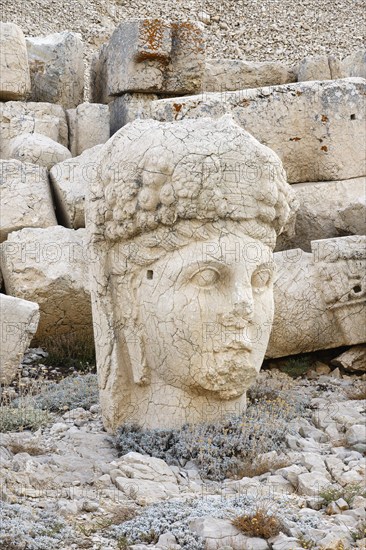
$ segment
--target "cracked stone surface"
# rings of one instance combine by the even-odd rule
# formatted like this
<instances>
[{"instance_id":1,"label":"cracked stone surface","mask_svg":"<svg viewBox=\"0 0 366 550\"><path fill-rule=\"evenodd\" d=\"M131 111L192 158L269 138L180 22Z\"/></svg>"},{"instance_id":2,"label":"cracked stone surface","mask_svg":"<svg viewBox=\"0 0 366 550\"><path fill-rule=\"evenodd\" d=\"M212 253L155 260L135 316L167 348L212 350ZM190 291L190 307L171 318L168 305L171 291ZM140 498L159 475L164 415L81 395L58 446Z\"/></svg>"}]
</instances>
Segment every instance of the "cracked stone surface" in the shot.
<instances>
[{"instance_id":1,"label":"cracked stone surface","mask_svg":"<svg viewBox=\"0 0 366 550\"><path fill-rule=\"evenodd\" d=\"M66 109L74 108L83 102L84 92L84 63L83 59L84 45L80 34L66 31L45 36L35 37L26 37L26 43L32 84L31 95L31 101L37 101L55 103L62 105Z\"/></svg>"},{"instance_id":2,"label":"cracked stone surface","mask_svg":"<svg viewBox=\"0 0 366 550\"><path fill-rule=\"evenodd\" d=\"M34 229L28 228L12 232L5 243L1 244L1 268L3 275L6 293L38 303L40 308L40 321L35 340L40 341L45 338L66 333L82 333L87 337L92 331L91 310L88 277L88 264L91 260L86 247L86 234L84 228L76 231L59 226L42 229Z\"/></svg>"},{"instance_id":3,"label":"cracked stone surface","mask_svg":"<svg viewBox=\"0 0 366 550\"><path fill-rule=\"evenodd\" d=\"M308 253L311 249L311 241L343 236L347 234L364 235L366 231L366 177L352 179L340 181L310 182L295 184L291 187L296 193L296 197L300 205L296 218L294 235L290 236L282 233L278 238L276 247L277 251L293 248L300 248Z\"/></svg>"},{"instance_id":4,"label":"cracked stone surface","mask_svg":"<svg viewBox=\"0 0 366 550\"><path fill-rule=\"evenodd\" d=\"M71 109L67 110L67 114L69 129L69 138L70 148L73 157L80 155L86 150L91 148L99 144L105 143L110 137L110 115L108 106L94 103L82 103L75 109Z\"/></svg>"},{"instance_id":5,"label":"cracked stone surface","mask_svg":"<svg viewBox=\"0 0 366 550\"><path fill-rule=\"evenodd\" d=\"M0 366L0 383L5 385L10 384L16 375L18 367L29 344L37 329L39 318L39 308L38 304L10 296L0 294Z\"/></svg>"},{"instance_id":6,"label":"cracked stone surface","mask_svg":"<svg viewBox=\"0 0 366 550\"><path fill-rule=\"evenodd\" d=\"M180 425L187 421L197 422L209 407L217 408L217 413L245 407L245 391L259 371L267 345L273 317L273 298L272 289L273 267L272 252L277 236L292 219L296 206L291 188L286 182L280 160L271 150L263 146L227 116L218 121L203 119L164 124L154 121L135 121L116 134L98 152L95 159L100 167L100 176L91 182L87 205L87 226L91 234L91 246L98 261L91 264L91 288L94 320L101 333L96 342L103 416L108 429L112 429L126 418L151 427ZM257 184L238 175L246 170Z\"/></svg>"},{"instance_id":7,"label":"cracked stone surface","mask_svg":"<svg viewBox=\"0 0 366 550\"><path fill-rule=\"evenodd\" d=\"M85 198L87 191L93 180L99 177L100 171L100 167L97 161L97 152L101 150L102 145L96 145L78 156L55 165L50 171L50 181L53 189L60 220L65 227L76 229L85 227Z\"/></svg>"},{"instance_id":8,"label":"cracked stone surface","mask_svg":"<svg viewBox=\"0 0 366 550\"><path fill-rule=\"evenodd\" d=\"M305 82L233 92L203 94L181 98L163 99L151 102L146 111L146 118L151 118L161 121L171 121L211 116L217 118L227 113L231 113L235 121L262 143L275 151L283 163L289 183L350 179L364 176L366 141L366 129L364 104L365 80L358 78L347 78L334 81L325 81Z\"/></svg>"},{"instance_id":9,"label":"cracked stone surface","mask_svg":"<svg viewBox=\"0 0 366 550\"><path fill-rule=\"evenodd\" d=\"M48 137L37 133L24 133L10 140L8 151L9 158L42 166L50 170L52 166L69 158L71 158L71 153L67 148Z\"/></svg>"},{"instance_id":10,"label":"cracked stone surface","mask_svg":"<svg viewBox=\"0 0 366 550\"><path fill-rule=\"evenodd\" d=\"M205 63L205 70L202 89L206 92L222 92L236 90L242 90L248 88L254 88L279 84L285 84L291 82L295 82L297 78L294 70L285 64L278 62L256 62L228 59L207 59Z\"/></svg>"},{"instance_id":11,"label":"cracked stone surface","mask_svg":"<svg viewBox=\"0 0 366 550\"><path fill-rule=\"evenodd\" d=\"M13 101L0 103L0 158L8 158L8 148L10 140L24 133L38 133L46 136L68 148L68 128L64 109L59 105L48 103L44 103Z\"/></svg>"},{"instance_id":12,"label":"cracked stone surface","mask_svg":"<svg viewBox=\"0 0 366 550\"><path fill-rule=\"evenodd\" d=\"M348 236L311 242L311 253L306 253L300 249L288 250L274 254L277 269L274 284L275 314L271 336L266 354L269 357L278 357L347 345L364 343L366 334L363 320L366 314L366 271L365 236Z\"/></svg>"},{"instance_id":13,"label":"cracked stone surface","mask_svg":"<svg viewBox=\"0 0 366 550\"><path fill-rule=\"evenodd\" d=\"M57 224L47 173L47 171L44 167L29 163L23 163L17 160L0 160L1 215L0 228L0 242L3 242L11 232L27 227L43 227L56 226Z\"/></svg>"},{"instance_id":14,"label":"cracked stone surface","mask_svg":"<svg viewBox=\"0 0 366 550\"><path fill-rule=\"evenodd\" d=\"M30 91L31 85L25 38L20 27L12 23L0 22L0 100L3 101L24 99Z\"/></svg>"},{"instance_id":15,"label":"cracked stone surface","mask_svg":"<svg viewBox=\"0 0 366 550\"><path fill-rule=\"evenodd\" d=\"M135 21L123 22L116 29L107 43L103 45L99 53L94 57L91 72L91 89L93 102L107 103L115 96L128 92L139 92L178 95L192 93L198 93L201 89L204 66L204 59L205 43L201 24L189 21L176 23L167 23L157 19L143 19Z\"/></svg>"}]
</instances>

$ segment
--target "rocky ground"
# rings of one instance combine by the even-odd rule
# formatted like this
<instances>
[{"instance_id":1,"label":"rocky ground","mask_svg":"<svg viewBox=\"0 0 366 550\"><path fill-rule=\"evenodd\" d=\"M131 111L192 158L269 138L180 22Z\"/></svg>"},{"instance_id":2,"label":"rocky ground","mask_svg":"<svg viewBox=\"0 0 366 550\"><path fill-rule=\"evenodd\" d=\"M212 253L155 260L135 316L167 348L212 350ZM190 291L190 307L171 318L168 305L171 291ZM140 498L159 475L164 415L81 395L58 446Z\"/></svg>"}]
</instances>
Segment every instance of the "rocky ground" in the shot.
<instances>
[{"instance_id":1,"label":"rocky ground","mask_svg":"<svg viewBox=\"0 0 366 550\"><path fill-rule=\"evenodd\" d=\"M230 452L238 453L234 424L226 431L222 447L218 425L211 441L202 431L192 439L200 440L200 452L190 460L184 453L184 432L179 435L174 457L164 433L165 446L161 445L162 434L137 435L126 431L115 438L104 432L97 400L96 375L90 374L68 377L49 389L44 380L41 391L25 391L18 385L16 391L21 398L14 402L21 417L16 431L10 431L16 416L9 417L9 401L1 407L1 440L2 531L0 537L0 549L44 549L52 547L63 549L134 549L189 550L216 549L293 550L304 548L339 550L365 547L366 505L365 479L366 426L365 375L347 374L318 362L310 370L294 379L279 371L263 371L250 393L251 405L242 425L242 446L258 450L254 460L243 462L243 467L229 473L226 464L233 464ZM39 350L29 353L23 367L29 375L44 358ZM301 364L292 363L292 375L301 373ZM241 519L236 527L231 523L237 516ZM155 457L143 454L148 448Z\"/></svg>"},{"instance_id":2,"label":"rocky ground","mask_svg":"<svg viewBox=\"0 0 366 550\"><path fill-rule=\"evenodd\" d=\"M63 3L53 0L35 0L11 2L7 0L0 0L1 20L17 23L26 35L37 36L65 30L80 32L87 43L89 54L109 37L118 22L132 18L153 17L176 20L190 19L202 22L206 28L208 57L222 57L253 60L280 60L294 63L307 55L329 53L343 57L362 47L364 35L364 0L308 0L304 1L284 0L188 0L181 1L171 0L137 0L73 0Z\"/></svg>"}]
</instances>

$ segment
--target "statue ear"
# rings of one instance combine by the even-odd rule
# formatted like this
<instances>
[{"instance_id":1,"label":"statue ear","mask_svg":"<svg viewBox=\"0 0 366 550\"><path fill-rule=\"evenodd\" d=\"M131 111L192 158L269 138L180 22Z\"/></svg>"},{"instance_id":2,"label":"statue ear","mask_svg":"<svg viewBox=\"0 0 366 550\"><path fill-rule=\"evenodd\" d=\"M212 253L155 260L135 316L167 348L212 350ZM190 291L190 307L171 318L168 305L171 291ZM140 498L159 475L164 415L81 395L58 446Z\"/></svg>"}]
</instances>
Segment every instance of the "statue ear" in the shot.
<instances>
[{"instance_id":1,"label":"statue ear","mask_svg":"<svg viewBox=\"0 0 366 550\"><path fill-rule=\"evenodd\" d=\"M129 320L128 324L124 327L125 339L127 349L132 372L132 375L134 383L140 385L145 385L149 383L150 379L150 374L145 353L145 347L140 327L133 320Z\"/></svg>"}]
</instances>

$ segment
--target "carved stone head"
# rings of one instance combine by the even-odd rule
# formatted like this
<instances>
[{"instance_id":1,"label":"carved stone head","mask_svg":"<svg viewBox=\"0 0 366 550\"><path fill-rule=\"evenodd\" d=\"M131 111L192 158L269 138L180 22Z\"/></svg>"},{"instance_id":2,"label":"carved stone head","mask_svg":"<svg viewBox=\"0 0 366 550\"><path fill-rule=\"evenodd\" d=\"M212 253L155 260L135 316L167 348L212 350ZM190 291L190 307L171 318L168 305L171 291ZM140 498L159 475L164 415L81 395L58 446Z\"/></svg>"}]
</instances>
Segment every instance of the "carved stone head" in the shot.
<instances>
[{"instance_id":1,"label":"carved stone head","mask_svg":"<svg viewBox=\"0 0 366 550\"><path fill-rule=\"evenodd\" d=\"M292 216L295 203L279 158L226 116L219 120L203 119L169 123L137 121L123 128L102 148L99 156L100 178L91 188L88 204L88 224L97 261L92 264L92 295L101 401L106 428L112 429L127 420L149 427L168 427L200 421L230 412L240 412L245 405L246 391L260 369L268 342L273 318L273 250L277 236Z\"/></svg>"}]
</instances>

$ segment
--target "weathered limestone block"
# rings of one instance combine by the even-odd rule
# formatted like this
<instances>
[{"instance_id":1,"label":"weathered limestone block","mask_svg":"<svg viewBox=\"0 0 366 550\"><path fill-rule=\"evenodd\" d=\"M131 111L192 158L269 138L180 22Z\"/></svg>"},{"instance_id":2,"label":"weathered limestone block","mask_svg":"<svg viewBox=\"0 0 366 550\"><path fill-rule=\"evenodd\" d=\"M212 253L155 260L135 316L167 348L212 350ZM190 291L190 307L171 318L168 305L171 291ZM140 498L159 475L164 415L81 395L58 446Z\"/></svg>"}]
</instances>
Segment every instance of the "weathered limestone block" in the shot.
<instances>
[{"instance_id":1,"label":"weathered limestone block","mask_svg":"<svg viewBox=\"0 0 366 550\"><path fill-rule=\"evenodd\" d=\"M148 118L147 115L150 103L159 97L155 94L134 93L132 94L124 94L115 98L109 104L110 114L111 136L128 123L139 118Z\"/></svg>"},{"instance_id":2,"label":"weathered limestone block","mask_svg":"<svg viewBox=\"0 0 366 550\"><path fill-rule=\"evenodd\" d=\"M344 68L343 63L341 59L334 55L329 55L328 60L331 77L332 80L340 79L345 78L351 76ZM356 76L358 75L354 75L352 76Z\"/></svg>"},{"instance_id":3,"label":"weathered limestone block","mask_svg":"<svg viewBox=\"0 0 366 550\"><path fill-rule=\"evenodd\" d=\"M364 322L366 311L366 236L349 236L313 241L311 245L312 254L298 249L275 253L277 273L274 283L275 314L271 336L266 354L267 357L279 357L342 346L363 343L366 338L366 330Z\"/></svg>"},{"instance_id":4,"label":"weathered limestone block","mask_svg":"<svg viewBox=\"0 0 366 550\"><path fill-rule=\"evenodd\" d=\"M202 88L203 92L222 92L240 90L251 88L296 82L297 79L294 71L284 64L280 62L255 62L227 59L208 59L205 64L205 70Z\"/></svg>"},{"instance_id":5,"label":"weathered limestone block","mask_svg":"<svg viewBox=\"0 0 366 550\"><path fill-rule=\"evenodd\" d=\"M76 109L68 110L67 115L69 127L69 135L70 149L74 157L80 155L86 150L91 148L99 144L105 143L110 137L110 118L108 105L99 104L86 102L79 105Z\"/></svg>"},{"instance_id":6,"label":"weathered limestone block","mask_svg":"<svg viewBox=\"0 0 366 550\"><path fill-rule=\"evenodd\" d=\"M343 69L348 76L353 77L357 77L366 78L366 50L358 50L344 59L342 63Z\"/></svg>"},{"instance_id":7,"label":"weathered limestone block","mask_svg":"<svg viewBox=\"0 0 366 550\"><path fill-rule=\"evenodd\" d=\"M67 147L68 145L68 130L65 112L61 106L48 103L22 102L9 101L5 103L0 103L0 158L8 158L8 149L10 140L24 133L36 133L44 135Z\"/></svg>"},{"instance_id":8,"label":"weathered limestone block","mask_svg":"<svg viewBox=\"0 0 366 550\"><path fill-rule=\"evenodd\" d=\"M97 160L97 154L103 145L98 145L90 149L87 149L84 153L77 157L65 161L54 166L50 172L50 180L54 193L55 201L60 221L65 227L76 229L85 227L85 195L93 180L99 177L101 173L100 166Z\"/></svg>"},{"instance_id":9,"label":"weathered limestone block","mask_svg":"<svg viewBox=\"0 0 366 550\"><path fill-rule=\"evenodd\" d=\"M346 233L361 234L365 234L366 218L366 194L364 193L355 198L350 196L348 204L339 208L337 218L335 222L335 225L338 230Z\"/></svg>"},{"instance_id":10,"label":"weathered limestone block","mask_svg":"<svg viewBox=\"0 0 366 550\"><path fill-rule=\"evenodd\" d=\"M169 498L177 497L180 493L176 478L171 468L162 460L157 458L145 456L135 452L129 452L116 462L116 468L111 476L117 488L124 493L130 498L142 505L148 505Z\"/></svg>"},{"instance_id":11,"label":"weathered limestone block","mask_svg":"<svg viewBox=\"0 0 366 550\"><path fill-rule=\"evenodd\" d=\"M307 81L316 81L331 80L332 78L327 54L319 56L308 56L303 59L300 63L298 69L298 82Z\"/></svg>"},{"instance_id":12,"label":"weathered limestone block","mask_svg":"<svg viewBox=\"0 0 366 550\"><path fill-rule=\"evenodd\" d=\"M12 23L6 23L0 22L0 101L24 99L30 91L30 76L25 39L22 30L16 25Z\"/></svg>"},{"instance_id":13,"label":"weathered limestone block","mask_svg":"<svg viewBox=\"0 0 366 550\"><path fill-rule=\"evenodd\" d=\"M229 412L242 410L246 401L246 390L260 369L268 341L273 315L272 279L273 269L272 253L276 237L291 220L296 206L292 189L287 183L281 163L277 156L226 116L217 121L205 119L168 123L136 120L119 131L102 147L97 156L101 174L92 180L87 198L87 228L91 237L90 248L97 261L91 264L91 288L94 320L101 336L95 338L102 410L105 426L112 431L125 420L149 427L168 427L215 418Z\"/></svg>"},{"instance_id":14,"label":"weathered limestone block","mask_svg":"<svg viewBox=\"0 0 366 550\"><path fill-rule=\"evenodd\" d=\"M6 292L12 295L38 303L40 307L40 321L35 340L40 343L47 337L68 333L80 334L85 337L90 337L92 324L88 276L88 266L92 261L86 246L86 232L82 229L75 231L59 226L43 229L25 229L11 233L6 242L1 245L1 265Z\"/></svg>"},{"instance_id":15,"label":"weathered limestone block","mask_svg":"<svg viewBox=\"0 0 366 550\"><path fill-rule=\"evenodd\" d=\"M123 22L118 26L107 44L102 47L99 53L93 60L91 79L93 101L103 103L107 102L114 96L129 92L140 92L178 95L182 94L199 92L201 88L204 65L204 56L205 44L201 25L193 22L167 23L157 19L142 19L135 21Z\"/></svg>"},{"instance_id":16,"label":"weathered limestone block","mask_svg":"<svg viewBox=\"0 0 366 550\"><path fill-rule=\"evenodd\" d=\"M217 118L226 113L232 113L235 121L262 143L273 149L281 158L290 183L348 179L365 175L366 133L364 98L366 83L364 79L343 79L338 81L304 82L236 92L216 93L154 101L150 104L146 118L153 118L162 121L171 121L208 116Z\"/></svg>"},{"instance_id":17,"label":"weathered limestone block","mask_svg":"<svg viewBox=\"0 0 366 550\"><path fill-rule=\"evenodd\" d=\"M8 154L10 159L15 159L23 162L35 164L50 169L56 164L71 157L71 153L67 148L48 137L37 133L23 133L9 141Z\"/></svg>"},{"instance_id":18,"label":"weathered limestone block","mask_svg":"<svg viewBox=\"0 0 366 550\"><path fill-rule=\"evenodd\" d=\"M59 104L68 109L77 107L83 101L84 89L84 63L83 59L84 47L80 34L66 31L60 33L56 33L43 37L30 37L26 39L32 84L32 100Z\"/></svg>"},{"instance_id":19,"label":"weathered limestone block","mask_svg":"<svg viewBox=\"0 0 366 550\"><path fill-rule=\"evenodd\" d=\"M332 360L331 364L337 367L341 367L349 371L362 371L366 372L366 345L360 345L358 346L354 346L348 350Z\"/></svg>"},{"instance_id":20,"label":"weathered limestone block","mask_svg":"<svg viewBox=\"0 0 366 550\"><path fill-rule=\"evenodd\" d=\"M15 377L22 358L29 344L37 329L39 318L39 308L38 304L0 293L0 384L9 385Z\"/></svg>"},{"instance_id":21,"label":"weathered limestone block","mask_svg":"<svg viewBox=\"0 0 366 550\"><path fill-rule=\"evenodd\" d=\"M57 223L46 169L36 165L15 160L2 160L0 164L1 213L0 228L0 242L4 241L9 233L27 227L45 227L58 225Z\"/></svg>"},{"instance_id":22,"label":"weathered limestone block","mask_svg":"<svg viewBox=\"0 0 366 550\"><path fill-rule=\"evenodd\" d=\"M291 236L284 234L279 236L276 247L277 251L294 248L300 248L305 251L311 251L311 240L325 239L350 234L366 235L366 177L341 181L317 182L310 182L293 185L300 207L297 213L295 227L295 234Z\"/></svg>"}]
</instances>

